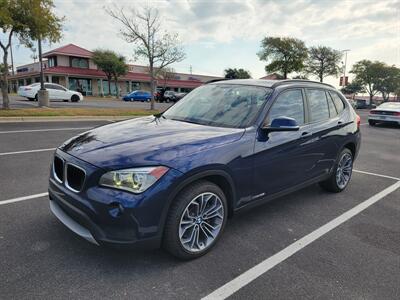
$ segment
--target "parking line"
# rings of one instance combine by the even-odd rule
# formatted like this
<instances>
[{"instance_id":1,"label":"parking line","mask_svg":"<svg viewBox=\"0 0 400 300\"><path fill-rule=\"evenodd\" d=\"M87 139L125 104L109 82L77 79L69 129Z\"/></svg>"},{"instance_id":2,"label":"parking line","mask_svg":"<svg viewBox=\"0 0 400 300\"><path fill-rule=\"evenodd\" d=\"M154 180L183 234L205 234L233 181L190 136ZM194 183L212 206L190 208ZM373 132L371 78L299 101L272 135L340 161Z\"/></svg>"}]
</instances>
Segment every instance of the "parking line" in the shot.
<instances>
[{"instance_id":1,"label":"parking line","mask_svg":"<svg viewBox=\"0 0 400 300\"><path fill-rule=\"evenodd\" d=\"M32 199L37 198L48 196L48 195L47 191L46 193L41 193L27 196L10 199L6 200L0 201L0 205L4 205L6 204L18 202Z\"/></svg>"},{"instance_id":2,"label":"parking line","mask_svg":"<svg viewBox=\"0 0 400 300\"><path fill-rule=\"evenodd\" d=\"M292 244L270 257L250 269L227 283L202 299L204 300L219 299L225 299L233 294L237 291L265 273L280 263L284 261L318 239L366 209L400 187L400 181L397 182L383 190L334 219Z\"/></svg>"},{"instance_id":3,"label":"parking line","mask_svg":"<svg viewBox=\"0 0 400 300\"><path fill-rule=\"evenodd\" d=\"M41 129L23 130L3 131L0 131L0 134L17 133L23 133L40 132L59 131L79 130L93 129L92 128L94 127L81 127L77 128L71 127L69 128L61 128L45 129Z\"/></svg>"},{"instance_id":4,"label":"parking line","mask_svg":"<svg viewBox=\"0 0 400 300\"><path fill-rule=\"evenodd\" d=\"M360 126L367 125L370 123L361 123Z\"/></svg>"},{"instance_id":5,"label":"parking line","mask_svg":"<svg viewBox=\"0 0 400 300\"><path fill-rule=\"evenodd\" d=\"M1 156L13 155L18 154L33 153L40 152L53 151L57 148L47 148L45 149L38 149L32 150L20 151L10 152L0 153L0 157Z\"/></svg>"},{"instance_id":6,"label":"parking line","mask_svg":"<svg viewBox=\"0 0 400 300\"><path fill-rule=\"evenodd\" d=\"M370 175L380 177L396 180L400 180L400 178L390 176L376 173L369 172L353 169L353 173L354 172L362 174Z\"/></svg>"}]
</instances>

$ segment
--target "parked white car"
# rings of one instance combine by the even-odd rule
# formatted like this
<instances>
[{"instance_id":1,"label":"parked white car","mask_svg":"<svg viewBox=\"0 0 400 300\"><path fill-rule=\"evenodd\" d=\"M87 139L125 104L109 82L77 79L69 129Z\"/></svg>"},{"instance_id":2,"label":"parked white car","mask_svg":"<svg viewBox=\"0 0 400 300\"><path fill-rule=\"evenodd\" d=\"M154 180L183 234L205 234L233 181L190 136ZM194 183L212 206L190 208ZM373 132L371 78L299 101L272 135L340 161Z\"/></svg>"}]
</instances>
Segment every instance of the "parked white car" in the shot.
<instances>
[{"instance_id":1,"label":"parked white car","mask_svg":"<svg viewBox=\"0 0 400 300\"><path fill-rule=\"evenodd\" d=\"M398 123L400 126L400 102L387 102L380 105L376 108L371 110L368 116L368 121L371 126L373 126L377 123Z\"/></svg>"},{"instance_id":2,"label":"parked white car","mask_svg":"<svg viewBox=\"0 0 400 300\"><path fill-rule=\"evenodd\" d=\"M50 83L45 83L44 85L46 90L48 90L49 94L49 100L61 100L66 101L77 102L83 100L83 96L80 92L69 90L62 86L58 84ZM40 88L40 83L34 83L27 86L23 86L19 87L18 91L18 95L27 98L31 101L38 101L37 95Z\"/></svg>"}]
</instances>

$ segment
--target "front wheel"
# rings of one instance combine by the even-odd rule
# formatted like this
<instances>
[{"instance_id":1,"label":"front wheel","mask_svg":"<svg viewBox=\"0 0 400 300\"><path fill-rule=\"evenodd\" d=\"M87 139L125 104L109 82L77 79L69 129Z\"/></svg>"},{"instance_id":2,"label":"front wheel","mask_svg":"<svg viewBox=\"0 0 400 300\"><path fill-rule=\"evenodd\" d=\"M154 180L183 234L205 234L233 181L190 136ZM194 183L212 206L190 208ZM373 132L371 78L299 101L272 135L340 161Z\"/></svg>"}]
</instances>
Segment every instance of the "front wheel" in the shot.
<instances>
[{"instance_id":1,"label":"front wheel","mask_svg":"<svg viewBox=\"0 0 400 300\"><path fill-rule=\"evenodd\" d=\"M344 190L347 186L350 181L352 173L353 165L353 154L348 148L344 148L340 154L337 162L336 162L331 175L328 179L320 183L321 187L330 192L338 193Z\"/></svg>"},{"instance_id":2,"label":"front wheel","mask_svg":"<svg viewBox=\"0 0 400 300\"><path fill-rule=\"evenodd\" d=\"M80 100L78 95L72 95L71 100L71 102L78 102Z\"/></svg>"},{"instance_id":3,"label":"front wheel","mask_svg":"<svg viewBox=\"0 0 400 300\"><path fill-rule=\"evenodd\" d=\"M216 185L207 181L199 181L184 189L177 197L172 205L166 222L163 241L163 246L168 252L177 257L185 260L197 258L207 253L216 243L222 234L227 218L228 211L227 208L227 201L225 196L221 189Z\"/></svg>"},{"instance_id":4,"label":"front wheel","mask_svg":"<svg viewBox=\"0 0 400 300\"><path fill-rule=\"evenodd\" d=\"M369 125L371 126L375 126L376 125L376 121L370 120L368 120Z\"/></svg>"}]
</instances>

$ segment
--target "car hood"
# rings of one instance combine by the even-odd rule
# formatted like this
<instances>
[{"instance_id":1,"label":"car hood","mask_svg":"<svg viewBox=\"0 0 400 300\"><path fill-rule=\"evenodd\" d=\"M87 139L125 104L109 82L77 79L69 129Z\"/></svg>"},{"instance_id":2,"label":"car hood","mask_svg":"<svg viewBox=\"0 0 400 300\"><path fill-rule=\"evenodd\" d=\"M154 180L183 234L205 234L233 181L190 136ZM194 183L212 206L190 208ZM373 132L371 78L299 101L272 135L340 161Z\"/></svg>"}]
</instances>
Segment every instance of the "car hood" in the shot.
<instances>
[{"instance_id":1,"label":"car hood","mask_svg":"<svg viewBox=\"0 0 400 300\"><path fill-rule=\"evenodd\" d=\"M61 150L101 168L110 169L127 168L135 166L154 165L159 164L174 167L174 160L202 151L236 141L241 138L246 129L223 128L207 126L178 121L158 118L152 116L119 122L99 127L81 134L67 141L60 146Z\"/></svg>"}]
</instances>

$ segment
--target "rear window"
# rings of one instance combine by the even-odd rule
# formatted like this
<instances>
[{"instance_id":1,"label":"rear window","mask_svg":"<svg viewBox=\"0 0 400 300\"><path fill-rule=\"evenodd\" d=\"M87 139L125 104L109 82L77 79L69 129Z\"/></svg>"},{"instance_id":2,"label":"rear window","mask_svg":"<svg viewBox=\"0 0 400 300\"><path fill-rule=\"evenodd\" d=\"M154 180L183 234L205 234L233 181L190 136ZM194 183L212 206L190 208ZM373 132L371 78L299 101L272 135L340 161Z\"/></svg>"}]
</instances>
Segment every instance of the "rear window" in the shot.
<instances>
[{"instance_id":1,"label":"rear window","mask_svg":"<svg viewBox=\"0 0 400 300\"><path fill-rule=\"evenodd\" d=\"M344 104L342 100L337 93L333 92L329 91L331 92L329 92L333 100L338 113L338 114L344 110Z\"/></svg>"},{"instance_id":2,"label":"rear window","mask_svg":"<svg viewBox=\"0 0 400 300\"><path fill-rule=\"evenodd\" d=\"M324 90L314 89L307 89L307 94L309 107L311 116L310 115L311 119L312 122L316 122L326 120L330 118L329 110L326 95Z\"/></svg>"},{"instance_id":3,"label":"rear window","mask_svg":"<svg viewBox=\"0 0 400 300\"><path fill-rule=\"evenodd\" d=\"M327 96L329 109L330 118L333 118L338 115L337 111L332 98L331 97L329 93L327 93L326 96Z\"/></svg>"}]
</instances>

